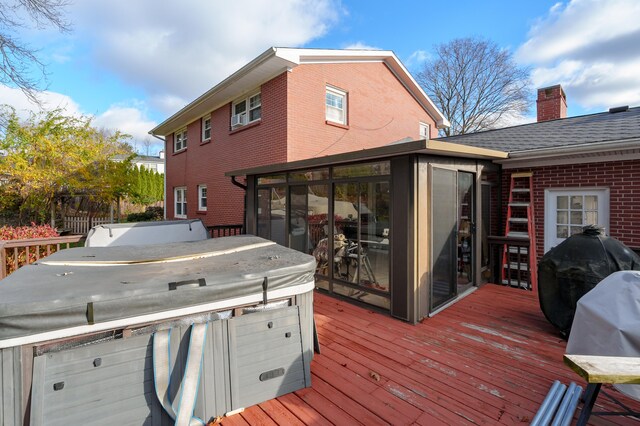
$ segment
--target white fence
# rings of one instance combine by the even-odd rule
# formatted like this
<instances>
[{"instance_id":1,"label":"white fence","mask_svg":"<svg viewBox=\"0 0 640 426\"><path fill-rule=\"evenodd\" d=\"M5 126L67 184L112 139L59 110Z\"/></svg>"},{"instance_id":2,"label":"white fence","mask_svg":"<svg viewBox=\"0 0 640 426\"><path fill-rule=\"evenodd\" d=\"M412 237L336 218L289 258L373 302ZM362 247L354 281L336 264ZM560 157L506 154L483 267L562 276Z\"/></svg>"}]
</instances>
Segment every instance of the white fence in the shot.
<instances>
[{"instance_id":1,"label":"white fence","mask_svg":"<svg viewBox=\"0 0 640 426\"><path fill-rule=\"evenodd\" d=\"M75 216L70 216L68 217L64 217L64 228L71 230L71 234L77 234L86 235L90 229L94 226L104 224L108 224L112 222L111 217L97 217Z\"/></svg>"}]
</instances>

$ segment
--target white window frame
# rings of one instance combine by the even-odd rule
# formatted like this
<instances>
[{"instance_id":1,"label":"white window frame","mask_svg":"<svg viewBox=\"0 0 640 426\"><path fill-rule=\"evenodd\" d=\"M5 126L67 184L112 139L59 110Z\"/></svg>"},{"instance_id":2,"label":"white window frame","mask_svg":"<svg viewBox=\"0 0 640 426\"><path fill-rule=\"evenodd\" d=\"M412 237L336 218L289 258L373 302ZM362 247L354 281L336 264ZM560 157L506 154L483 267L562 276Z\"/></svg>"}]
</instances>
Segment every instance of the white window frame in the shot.
<instances>
[{"instance_id":1,"label":"white window frame","mask_svg":"<svg viewBox=\"0 0 640 426\"><path fill-rule=\"evenodd\" d=\"M237 100L233 102L232 107L232 117L236 115L242 115L246 118L243 124L233 125L230 127L235 128L240 127L248 124L260 121L262 116L261 109L261 91L256 91L245 97ZM245 104L245 110L238 113L236 110L237 106L244 102ZM251 113L256 110L260 111L258 117L251 120ZM258 101L251 106L251 102L257 97Z\"/></svg>"},{"instance_id":2,"label":"white window frame","mask_svg":"<svg viewBox=\"0 0 640 426\"><path fill-rule=\"evenodd\" d=\"M201 211L207 211L207 185L205 184L200 184L202 185L198 185L198 210ZM204 191L204 197L203 194L203 189ZM203 202L204 200L204 204L203 206Z\"/></svg>"},{"instance_id":3,"label":"white window frame","mask_svg":"<svg viewBox=\"0 0 640 426\"><path fill-rule=\"evenodd\" d=\"M598 202L597 212L598 216L598 226L603 227L607 235L609 231L610 205L610 192L609 188L595 187L578 187L576 188L551 188L545 189L545 193L544 216L545 220L544 229L544 251L545 253L557 245L565 239L557 238L557 196L598 196Z\"/></svg>"},{"instance_id":4,"label":"white window frame","mask_svg":"<svg viewBox=\"0 0 640 426\"><path fill-rule=\"evenodd\" d=\"M210 115L208 116L202 117L201 122L202 133L201 137L201 141L203 142L210 141L211 139L211 117ZM208 131L208 136L207 134Z\"/></svg>"},{"instance_id":5,"label":"white window frame","mask_svg":"<svg viewBox=\"0 0 640 426\"><path fill-rule=\"evenodd\" d=\"M181 187L174 187L174 218L187 218L187 188L183 186ZM178 210L182 211L179 215ZM178 208L179 204L181 208ZM181 194L181 196L178 195Z\"/></svg>"},{"instance_id":6,"label":"white window frame","mask_svg":"<svg viewBox=\"0 0 640 426\"><path fill-rule=\"evenodd\" d=\"M325 117L326 121L343 125L347 125L348 120L347 116L348 108L348 95L346 91L330 86L326 86L325 97ZM327 100L328 95L332 95L337 97L342 98L342 108L333 105L329 105L328 98ZM342 119L335 119L331 114L330 116L330 111L340 111L342 114Z\"/></svg>"},{"instance_id":7,"label":"white window frame","mask_svg":"<svg viewBox=\"0 0 640 426\"><path fill-rule=\"evenodd\" d=\"M419 122L419 135L420 139L424 139L429 140L430 138L430 127L429 123Z\"/></svg>"},{"instance_id":8,"label":"white window frame","mask_svg":"<svg viewBox=\"0 0 640 426\"><path fill-rule=\"evenodd\" d=\"M174 152L178 152L183 150L187 148L187 128L184 128L174 133Z\"/></svg>"}]
</instances>

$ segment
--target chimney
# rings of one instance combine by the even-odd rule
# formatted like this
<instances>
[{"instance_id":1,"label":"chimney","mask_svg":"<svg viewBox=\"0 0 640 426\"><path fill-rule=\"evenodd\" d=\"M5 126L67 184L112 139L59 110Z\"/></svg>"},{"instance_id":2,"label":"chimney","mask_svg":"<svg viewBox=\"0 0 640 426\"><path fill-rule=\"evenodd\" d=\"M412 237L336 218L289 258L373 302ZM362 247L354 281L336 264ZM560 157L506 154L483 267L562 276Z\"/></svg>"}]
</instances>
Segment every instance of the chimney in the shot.
<instances>
[{"instance_id":1,"label":"chimney","mask_svg":"<svg viewBox=\"0 0 640 426\"><path fill-rule=\"evenodd\" d=\"M165 155L164 150L160 150L162 151L159 151L159 157L160 159L164 159L165 157Z\"/></svg>"},{"instance_id":2,"label":"chimney","mask_svg":"<svg viewBox=\"0 0 640 426\"><path fill-rule=\"evenodd\" d=\"M540 122L559 119L567 117L567 107L566 96L560 84L554 86L538 89L537 106L537 122Z\"/></svg>"}]
</instances>

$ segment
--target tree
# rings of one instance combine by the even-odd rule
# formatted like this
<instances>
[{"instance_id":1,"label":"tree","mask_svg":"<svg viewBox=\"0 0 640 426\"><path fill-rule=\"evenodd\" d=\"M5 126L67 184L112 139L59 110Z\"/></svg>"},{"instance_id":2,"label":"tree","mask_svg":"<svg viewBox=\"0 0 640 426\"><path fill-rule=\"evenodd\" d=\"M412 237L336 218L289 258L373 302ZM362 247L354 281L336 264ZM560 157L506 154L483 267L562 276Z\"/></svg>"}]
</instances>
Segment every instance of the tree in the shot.
<instances>
[{"instance_id":1,"label":"tree","mask_svg":"<svg viewBox=\"0 0 640 426\"><path fill-rule=\"evenodd\" d=\"M62 195L86 195L93 201L110 202L130 192L129 178L131 166L130 162L112 162L116 155L134 155L126 143L128 136L117 132L108 135L92 127L90 117L68 117L58 110L33 114L26 122L21 122L14 110L9 109L6 118L7 124L0 142L0 148L6 155L0 159L0 178L2 182L2 196L18 198L23 222L28 221L43 222L51 212L51 221L54 226L56 200Z\"/></svg>"},{"instance_id":2,"label":"tree","mask_svg":"<svg viewBox=\"0 0 640 426\"><path fill-rule=\"evenodd\" d=\"M497 46L494 42L477 38L462 38L435 46L435 54L432 60L426 62L423 69L417 76L417 81L450 121L451 126L442 132L447 136L475 132L499 127L505 119L519 116L527 112L530 104L530 82L528 69L520 67L515 63L510 52Z\"/></svg>"},{"instance_id":3,"label":"tree","mask_svg":"<svg viewBox=\"0 0 640 426\"><path fill-rule=\"evenodd\" d=\"M18 30L29 26L25 18L29 17L38 29L51 26L62 32L69 31L69 24L63 19L63 9L68 4L67 0L3 0L0 4L0 84L15 86L21 89L29 99L37 103L37 94L46 78L45 64L37 56L37 50L28 45L15 35ZM35 68L38 76L32 75Z\"/></svg>"}]
</instances>

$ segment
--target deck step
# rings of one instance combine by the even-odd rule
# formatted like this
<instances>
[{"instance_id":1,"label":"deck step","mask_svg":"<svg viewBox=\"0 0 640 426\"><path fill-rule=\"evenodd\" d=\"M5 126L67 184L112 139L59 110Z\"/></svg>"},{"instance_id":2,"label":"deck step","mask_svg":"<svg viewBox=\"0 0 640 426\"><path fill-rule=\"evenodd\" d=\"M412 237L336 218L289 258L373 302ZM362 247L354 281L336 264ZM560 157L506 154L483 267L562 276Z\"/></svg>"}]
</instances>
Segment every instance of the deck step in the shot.
<instances>
[{"instance_id":1,"label":"deck step","mask_svg":"<svg viewBox=\"0 0 640 426\"><path fill-rule=\"evenodd\" d=\"M528 188L514 188L512 192L517 193L529 193L530 191L530 189Z\"/></svg>"},{"instance_id":2,"label":"deck step","mask_svg":"<svg viewBox=\"0 0 640 426\"><path fill-rule=\"evenodd\" d=\"M515 207L529 207L530 203L528 202L512 202L508 204L510 205L508 206Z\"/></svg>"}]
</instances>

